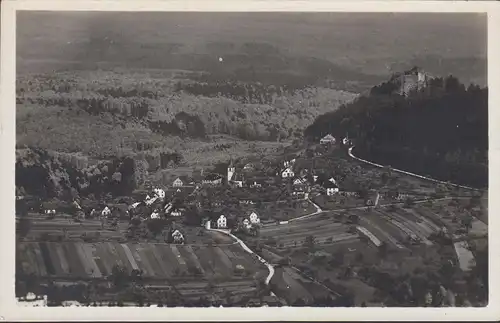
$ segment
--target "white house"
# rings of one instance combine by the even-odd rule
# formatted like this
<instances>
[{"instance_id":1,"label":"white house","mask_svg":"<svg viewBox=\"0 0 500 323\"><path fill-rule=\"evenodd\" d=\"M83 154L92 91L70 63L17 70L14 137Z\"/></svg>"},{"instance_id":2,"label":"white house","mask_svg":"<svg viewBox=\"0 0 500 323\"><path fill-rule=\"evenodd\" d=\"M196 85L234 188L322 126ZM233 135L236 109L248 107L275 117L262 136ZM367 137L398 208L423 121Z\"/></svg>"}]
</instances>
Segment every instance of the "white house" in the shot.
<instances>
[{"instance_id":1,"label":"white house","mask_svg":"<svg viewBox=\"0 0 500 323\"><path fill-rule=\"evenodd\" d=\"M182 210L178 209L176 210L171 212L170 215L176 217L182 216Z\"/></svg>"},{"instance_id":2,"label":"white house","mask_svg":"<svg viewBox=\"0 0 500 323\"><path fill-rule=\"evenodd\" d=\"M287 168L293 166L296 160L295 158L289 161L284 161L283 165Z\"/></svg>"},{"instance_id":3,"label":"white house","mask_svg":"<svg viewBox=\"0 0 500 323\"><path fill-rule=\"evenodd\" d=\"M301 185L305 184L305 180L298 178L293 181L293 185Z\"/></svg>"},{"instance_id":4,"label":"white house","mask_svg":"<svg viewBox=\"0 0 500 323\"><path fill-rule=\"evenodd\" d=\"M329 182L334 183L332 184L338 185L336 181L332 176L329 180Z\"/></svg>"},{"instance_id":5,"label":"white house","mask_svg":"<svg viewBox=\"0 0 500 323\"><path fill-rule=\"evenodd\" d=\"M252 212L249 217L250 221L252 224L256 224L260 223L260 220L258 216L255 212Z\"/></svg>"},{"instance_id":6,"label":"white house","mask_svg":"<svg viewBox=\"0 0 500 323\"><path fill-rule=\"evenodd\" d=\"M232 182L235 187L239 187L239 188L243 187L243 181L239 180L235 181L232 181Z\"/></svg>"},{"instance_id":7,"label":"white house","mask_svg":"<svg viewBox=\"0 0 500 323\"><path fill-rule=\"evenodd\" d=\"M53 214L57 213L56 212L56 210L54 209L46 209L45 208L44 213L48 215Z\"/></svg>"},{"instance_id":8,"label":"white house","mask_svg":"<svg viewBox=\"0 0 500 323\"><path fill-rule=\"evenodd\" d=\"M164 208L164 212L167 213L169 213L173 206L173 204L171 203L167 203Z\"/></svg>"},{"instance_id":9,"label":"white house","mask_svg":"<svg viewBox=\"0 0 500 323\"><path fill-rule=\"evenodd\" d=\"M172 185L174 187L182 187L184 185L183 181L179 178L178 178L175 180L174 181Z\"/></svg>"},{"instance_id":10,"label":"white house","mask_svg":"<svg viewBox=\"0 0 500 323\"><path fill-rule=\"evenodd\" d=\"M282 178L289 178L294 177L295 174L294 174L293 170L289 167L285 169L281 174Z\"/></svg>"},{"instance_id":11,"label":"white house","mask_svg":"<svg viewBox=\"0 0 500 323\"><path fill-rule=\"evenodd\" d=\"M109 206L107 206L102 210L101 215L105 217L109 216L111 214L111 210L107 207Z\"/></svg>"},{"instance_id":12,"label":"white house","mask_svg":"<svg viewBox=\"0 0 500 323\"><path fill-rule=\"evenodd\" d=\"M352 141L349 139L347 138L349 137L345 137L342 142L344 146L345 145L352 145Z\"/></svg>"},{"instance_id":13,"label":"white house","mask_svg":"<svg viewBox=\"0 0 500 323\"><path fill-rule=\"evenodd\" d=\"M262 184L255 181L249 186L252 188L258 188L262 187Z\"/></svg>"},{"instance_id":14,"label":"white house","mask_svg":"<svg viewBox=\"0 0 500 323\"><path fill-rule=\"evenodd\" d=\"M146 201L144 201L147 206L149 206L153 204L158 198L157 196L153 197L152 198L148 195L145 200Z\"/></svg>"},{"instance_id":15,"label":"white house","mask_svg":"<svg viewBox=\"0 0 500 323\"><path fill-rule=\"evenodd\" d=\"M245 170L250 170L254 169L254 167L252 163L248 163L242 168Z\"/></svg>"},{"instance_id":16,"label":"white house","mask_svg":"<svg viewBox=\"0 0 500 323\"><path fill-rule=\"evenodd\" d=\"M223 215L222 215L218 218L217 223L217 227L220 228L227 228L227 218Z\"/></svg>"},{"instance_id":17,"label":"white house","mask_svg":"<svg viewBox=\"0 0 500 323\"><path fill-rule=\"evenodd\" d=\"M183 244L184 242L184 238L182 234L179 230L175 230L172 234L173 242L177 244Z\"/></svg>"},{"instance_id":18,"label":"white house","mask_svg":"<svg viewBox=\"0 0 500 323\"><path fill-rule=\"evenodd\" d=\"M330 134L327 134L327 135L320 139L320 143L323 144L334 144L336 143L336 139Z\"/></svg>"},{"instance_id":19,"label":"white house","mask_svg":"<svg viewBox=\"0 0 500 323\"><path fill-rule=\"evenodd\" d=\"M314 183L316 183L318 179L318 176L317 175L313 175L313 179Z\"/></svg>"},{"instance_id":20,"label":"white house","mask_svg":"<svg viewBox=\"0 0 500 323\"><path fill-rule=\"evenodd\" d=\"M154 210L152 214L150 216L151 219L159 219L160 217L160 216L157 210Z\"/></svg>"},{"instance_id":21,"label":"white house","mask_svg":"<svg viewBox=\"0 0 500 323\"><path fill-rule=\"evenodd\" d=\"M248 219L244 219L243 222L243 226L248 229L251 225L249 220Z\"/></svg>"},{"instance_id":22,"label":"white house","mask_svg":"<svg viewBox=\"0 0 500 323\"><path fill-rule=\"evenodd\" d=\"M227 181L230 182L235 174L236 169L235 168L233 164L232 159L227 169Z\"/></svg>"},{"instance_id":23,"label":"white house","mask_svg":"<svg viewBox=\"0 0 500 323\"><path fill-rule=\"evenodd\" d=\"M161 199L165 198L165 192L164 190L159 188L155 188L154 191L155 195L159 198Z\"/></svg>"},{"instance_id":24,"label":"white house","mask_svg":"<svg viewBox=\"0 0 500 323\"><path fill-rule=\"evenodd\" d=\"M330 181L329 181L325 183L324 186L326 190L327 196L331 196L339 192L339 189L337 185Z\"/></svg>"},{"instance_id":25,"label":"white house","mask_svg":"<svg viewBox=\"0 0 500 323\"><path fill-rule=\"evenodd\" d=\"M331 196L339 192L339 188L337 187L333 188L332 186L331 188L327 188L327 195L330 196Z\"/></svg>"}]
</instances>

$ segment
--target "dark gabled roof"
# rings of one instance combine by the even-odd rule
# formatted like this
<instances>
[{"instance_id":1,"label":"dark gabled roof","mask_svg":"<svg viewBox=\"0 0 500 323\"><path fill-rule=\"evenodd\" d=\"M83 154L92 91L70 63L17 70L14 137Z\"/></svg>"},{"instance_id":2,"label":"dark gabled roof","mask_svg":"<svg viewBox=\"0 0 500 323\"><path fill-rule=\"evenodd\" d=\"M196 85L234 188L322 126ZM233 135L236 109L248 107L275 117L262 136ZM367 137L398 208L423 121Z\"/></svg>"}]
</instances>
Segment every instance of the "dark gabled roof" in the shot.
<instances>
[{"instance_id":1,"label":"dark gabled roof","mask_svg":"<svg viewBox=\"0 0 500 323\"><path fill-rule=\"evenodd\" d=\"M326 181L323 183L323 187L326 188L338 188L338 186L330 181Z\"/></svg>"},{"instance_id":2,"label":"dark gabled roof","mask_svg":"<svg viewBox=\"0 0 500 323\"><path fill-rule=\"evenodd\" d=\"M208 180L211 181L221 179L222 177L221 175L213 173L209 173L211 174L207 174L204 178L204 180Z\"/></svg>"}]
</instances>

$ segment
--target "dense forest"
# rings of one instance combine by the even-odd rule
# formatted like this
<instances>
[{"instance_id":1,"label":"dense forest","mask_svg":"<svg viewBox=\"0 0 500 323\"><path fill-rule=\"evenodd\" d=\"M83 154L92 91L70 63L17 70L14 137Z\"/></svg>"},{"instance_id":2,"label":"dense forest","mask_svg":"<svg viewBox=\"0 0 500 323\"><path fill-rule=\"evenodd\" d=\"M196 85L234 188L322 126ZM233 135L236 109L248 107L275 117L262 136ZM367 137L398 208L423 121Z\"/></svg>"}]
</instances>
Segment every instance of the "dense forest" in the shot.
<instances>
[{"instance_id":1,"label":"dense forest","mask_svg":"<svg viewBox=\"0 0 500 323\"><path fill-rule=\"evenodd\" d=\"M204 82L188 80L185 75L139 73L131 75L103 71L92 73L58 73L50 75L34 75L18 77L16 88L18 109L30 109L37 112L55 108L66 111L77 111L69 122L81 123L90 116L111 116L121 124L126 123L138 124L162 136L177 136L185 138L203 138L212 134L223 134L238 137L245 140L277 141L302 137L302 130L314 120L316 116L354 98L355 94L328 88L264 85L257 82L244 83L240 82ZM60 126L51 122L51 112L36 119L36 124L26 118L19 118L16 120L25 134L42 123L45 127L56 128ZM24 136L22 144L36 145L37 139Z\"/></svg>"},{"instance_id":2,"label":"dense forest","mask_svg":"<svg viewBox=\"0 0 500 323\"><path fill-rule=\"evenodd\" d=\"M379 163L433 177L442 180L477 187L487 187L488 183L488 89L472 84L467 87L451 75L445 78L434 78L429 80L428 85L405 96L397 94L399 87L395 78L372 89L369 95L360 97L337 110L317 117L314 123L305 130L305 137L316 141L327 133L342 137L348 134L355 142L354 153L360 157Z\"/></svg>"},{"instance_id":3,"label":"dense forest","mask_svg":"<svg viewBox=\"0 0 500 323\"><path fill-rule=\"evenodd\" d=\"M53 152L38 148L18 148L16 152L16 195L23 195L27 194L44 198L58 198L70 200L79 196L91 196L99 198L109 194L113 196L121 196L129 194L135 189L146 183L148 171L167 167L172 163L177 163L182 159L181 155L175 152L161 152L155 155L149 154L139 154L133 158L129 156L115 157L109 160L101 161L92 161L86 156L75 154Z\"/></svg>"}]
</instances>

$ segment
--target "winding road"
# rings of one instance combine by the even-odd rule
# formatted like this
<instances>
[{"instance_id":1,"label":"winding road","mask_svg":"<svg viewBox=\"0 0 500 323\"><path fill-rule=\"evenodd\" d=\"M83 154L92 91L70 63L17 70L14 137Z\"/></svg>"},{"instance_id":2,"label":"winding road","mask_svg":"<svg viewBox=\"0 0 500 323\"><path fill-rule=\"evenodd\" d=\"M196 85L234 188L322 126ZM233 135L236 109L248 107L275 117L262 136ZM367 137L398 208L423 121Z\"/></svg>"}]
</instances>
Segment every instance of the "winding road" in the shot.
<instances>
[{"instance_id":1,"label":"winding road","mask_svg":"<svg viewBox=\"0 0 500 323\"><path fill-rule=\"evenodd\" d=\"M484 190L452 183L442 181L428 177L427 177L413 173L391 167L391 171L393 171L414 177L432 182L437 183L448 185L460 188L472 190L480 192L483 192ZM354 159L363 163L367 164L380 168L384 168L385 166L371 162L372 161L365 160L355 156L352 152L354 146L348 149L348 153L350 157Z\"/></svg>"},{"instance_id":2,"label":"winding road","mask_svg":"<svg viewBox=\"0 0 500 323\"><path fill-rule=\"evenodd\" d=\"M268 286L271 280L274 275L275 271L274 267L263 258L258 255L253 251L240 239L227 230L217 229L209 229L207 230L219 232L227 235L236 240L245 251L251 254L256 256L259 261L268 267L269 273L264 283ZM275 296L275 295L271 290L271 296Z\"/></svg>"}]
</instances>

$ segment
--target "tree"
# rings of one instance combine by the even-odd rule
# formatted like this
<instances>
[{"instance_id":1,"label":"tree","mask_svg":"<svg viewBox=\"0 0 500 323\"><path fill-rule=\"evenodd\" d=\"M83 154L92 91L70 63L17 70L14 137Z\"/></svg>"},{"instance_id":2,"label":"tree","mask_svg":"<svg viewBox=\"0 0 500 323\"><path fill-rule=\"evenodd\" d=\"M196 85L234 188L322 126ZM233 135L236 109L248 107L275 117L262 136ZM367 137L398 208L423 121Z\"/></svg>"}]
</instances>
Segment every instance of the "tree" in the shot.
<instances>
[{"instance_id":1,"label":"tree","mask_svg":"<svg viewBox=\"0 0 500 323\"><path fill-rule=\"evenodd\" d=\"M314 247L315 243L316 243L315 238L313 235L310 235L306 236L304 244L308 247L310 248Z\"/></svg>"},{"instance_id":2,"label":"tree","mask_svg":"<svg viewBox=\"0 0 500 323\"><path fill-rule=\"evenodd\" d=\"M24 238L30 231L31 227L31 221L29 218L25 217L21 217L18 222L17 225L17 231L19 235L19 236Z\"/></svg>"},{"instance_id":3,"label":"tree","mask_svg":"<svg viewBox=\"0 0 500 323\"><path fill-rule=\"evenodd\" d=\"M129 278L126 272L125 268L121 267L122 266L115 265L112 269L112 274L111 272L110 278L113 283L116 287L120 289L125 287L128 283Z\"/></svg>"}]
</instances>

